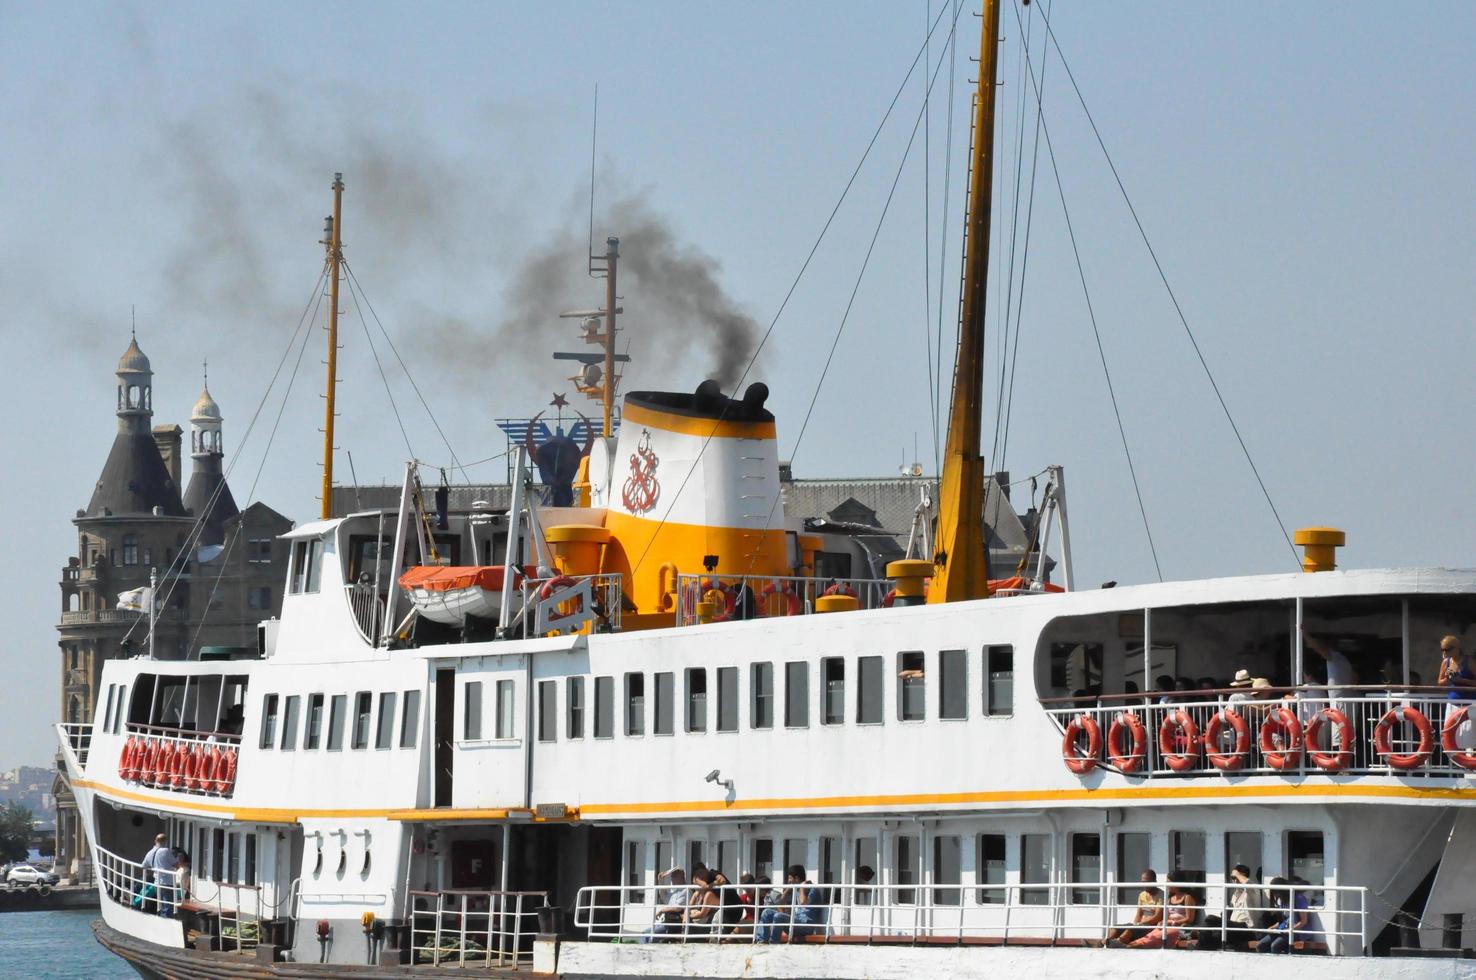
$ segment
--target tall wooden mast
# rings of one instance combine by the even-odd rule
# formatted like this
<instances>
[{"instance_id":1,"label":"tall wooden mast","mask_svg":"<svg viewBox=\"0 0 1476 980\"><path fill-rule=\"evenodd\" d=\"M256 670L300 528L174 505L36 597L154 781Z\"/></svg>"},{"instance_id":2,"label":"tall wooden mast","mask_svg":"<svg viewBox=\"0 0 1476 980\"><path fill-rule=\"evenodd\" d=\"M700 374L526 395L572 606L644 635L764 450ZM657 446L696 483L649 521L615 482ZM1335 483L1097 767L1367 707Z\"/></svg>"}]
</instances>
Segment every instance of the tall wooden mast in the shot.
<instances>
[{"instance_id":1,"label":"tall wooden mast","mask_svg":"<svg viewBox=\"0 0 1476 980\"><path fill-rule=\"evenodd\" d=\"M332 516L332 501L336 382L336 368L338 345L338 322L341 254L341 205L344 186L341 173L336 173L332 187L334 194L333 214L328 222L323 243L327 249L330 283L330 306L328 328L327 376L325 396L325 410L323 472L321 504L321 517L326 520Z\"/></svg>"},{"instance_id":2,"label":"tall wooden mast","mask_svg":"<svg viewBox=\"0 0 1476 980\"><path fill-rule=\"evenodd\" d=\"M1000 9L999 0L984 0L978 84L973 107L972 148L968 195L961 316L944 461L939 494L939 513L933 575L927 602L932 603L981 598L987 595L987 567L983 512L984 464L981 445L982 429L984 337L994 148L995 103Z\"/></svg>"}]
</instances>

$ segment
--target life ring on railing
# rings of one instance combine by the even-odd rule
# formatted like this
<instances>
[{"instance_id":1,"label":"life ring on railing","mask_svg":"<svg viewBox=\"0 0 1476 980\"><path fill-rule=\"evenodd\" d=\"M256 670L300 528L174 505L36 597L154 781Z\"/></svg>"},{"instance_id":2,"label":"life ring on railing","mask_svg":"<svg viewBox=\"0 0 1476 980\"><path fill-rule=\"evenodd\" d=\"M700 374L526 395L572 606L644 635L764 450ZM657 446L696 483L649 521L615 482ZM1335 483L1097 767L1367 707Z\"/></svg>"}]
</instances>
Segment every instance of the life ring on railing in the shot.
<instances>
[{"instance_id":1,"label":"life ring on railing","mask_svg":"<svg viewBox=\"0 0 1476 980\"><path fill-rule=\"evenodd\" d=\"M1469 714L1469 706L1463 706L1449 714L1442 728L1441 739L1442 747L1448 759L1460 767L1469 770L1476 770L1476 750L1463 749L1458 746L1456 739L1458 729L1467 722Z\"/></svg>"},{"instance_id":2,"label":"life ring on railing","mask_svg":"<svg viewBox=\"0 0 1476 980\"><path fill-rule=\"evenodd\" d=\"M1158 734L1160 755L1164 763L1173 771L1182 772L1192 768L1198 760L1201 746L1199 731L1192 718L1181 708L1166 716L1160 726Z\"/></svg>"},{"instance_id":3,"label":"life ring on railing","mask_svg":"<svg viewBox=\"0 0 1476 980\"><path fill-rule=\"evenodd\" d=\"M126 781L131 780L130 771L136 743L133 736L129 736L126 740L120 754L118 765L119 776Z\"/></svg>"},{"instance_id":4,"label":"life ring on railing","mask_svg":"<svg viewBox=\"0 0 1476 980\"><path fill-rule=\"evenodd\" d=\"M858 597L856 590L849 585L841 582L836 582L827 588L822 592L822 596L844 595L854 599Z\"/></svg>"},{"instance_id":5,"label":"life ring on railing","mask_svg":"<svg viewBox=\"0 0 1476 980\"><path fill-rule=\"evenodd\" d=\"M190 791L197 790L200 786L199 772L202 761L203 751L200 744L196 743L187 750L183 767L183 786Z\"/></svg>"},{"instance_id":6,"label":"life ring on railing","mask_svg":"<svg viewBox=\"0 0 1476 980\"><path fill-rule=\"evenodd\" d=\"M189 746L179 742L175 747L172 757L168 784L174 788L183 788L185 780L185 770L189 755Z\"/></svg>"},{"instance_id":7,"label":"life ring on railing","mask_svg":"<svg viewBox=\"0 0 1476 980\"><path fill-rule=\"evenodd\" d=\"M1211 765L1223 772L1236 771L1244 767L1250 752L1250 732L1246 720L1232 708L1227 707L1216 712L1207 725L1205 732L1206 756ZM1227 723L1234 734L1234 749L1229 752L1219 751L1219 736Z\"/></svg>"},{"instance_id":8,"label":"life ring on railing","mask_svg":"<svg viewBox=\"0 0 1476 980\"><path fill-rule=\"evenodd\" d=\"M1146 761L1146 729L1136 713L1129 711L1118 713L1109 727L1106 739L1106 748L1109 761L1124 774L1131 774L1143 768ZM1125 733L1132 740L1126 745L1122 744Z\"/></svg>"},{"instance_id":9,"label":"life ring on railing","mask_svg":"<svg viewBox=\"0 0 1476 980\"><path fill-rule=\"evenodd\" d=\"M156 739L154 752L151 763L146 774L145 784L151 786L157 786L161 784L167 779L168 767L172 752L170 744L162 739Z\"/></svg>"},{"instance_id":10,"label":"life ring on railing","mask_svg":"<svg viewBox=\"0 0 1476 980\"><path fill-rule=\"evenodd\" d=\"M892 607L897 596L897 590L892 587L884 596L881 603L883 607L888 608Z\"/></svg>"},{"instance_id":11,"label":"life ring on railing","mask_svg":"<svg viewBox=\"0 0 1476 980\"><path fill-rule=\"evenodd\" d=\"M1329 772L1338 772L1347 768L1353 760L1353 726L1345 714L1336 708L1328 706L1319 710L1306 725L1304 733L1307 757L1320 769ZM1324 752L1315 748L1318 733L1325 721L1337 725L1339 750L1334 752Z\"/></svg>"},{"instance_id":12,"label":"life ring on railing","mask_svg":"<svg viewBox=\"0 0 1476 980\"><path fill-rule=\"evenodd\" d=\"M782 585L772 582L762 590L759 607L760 615L764 617L798 615L802 609L799 597L788 585ZM787 612L772 612L775 605L771 600L775 596L780 596L787 600Z\"/></svg>"},{"instance_id":13,"label":"life ring on railing","mask_svg":"<svg viewBox=\"0 0 1476 980\"><path fill-rule=\"evenodd\" d=\"M1431 723L1421 711L1410 704L1399 708L1389 709L1374 727L1373 740L1376 753L1384 757L1387 764L1394 768L1406 771L1416 769L1429 760L1434 748L1434 740ZM1391 737L1393 725L1402 718L1415 727L1419 739L1415 751L1408 753L1396 753L1392 750Z\"/></svg>"},{"instance_id":14,"label":"life ring on railing","mask_svg":"<svg viewBox=\"0 0 1476 980\"><path fill-rule=\"evenodd\" d=\"M576 584L574 580L566 575L557 575L544 583L540 589L539 593L541 600L548 600L556 589L571 587Z\"/></svg>"},{"instance_id":15,"label":"life ring on railing","mask_svg":"<svg viewBox=\"0 0 1476 980\"><path fill-rule=\"evenodd\" d=\"M714 603L720 610L711 620L717 622L727 621L734 617L736 598L736 590L730 586L724 586L721 580L715 580L707 579L700 584L697 602L705 601ZM695 614L695 604L693 610Z\"/></svg>"},{"instance_id":16,"label":"life ring on railing","mask_svg":"<svg viewBox=\"0 0 1476 980\"><path fill-rule=\"evenodd\" d=\"M217 782L220 773L223 760L219 747L211 744L205 754L202 766L199 772L199 776L202 790L217 793L221 792Z\"/></svg>"},{"instance_id":17,"label":"life ring on railing","mask_svg":"<svg viewBox=\"0 0 1476 980\"><path fill-rule=\"evenodd\" d=\"M145 737L140 737L139 748L135 757L135 763L134 782L146 783L150 777L156 756L157 749L153 740Z\"/></svg>"},{"instance_id":18,"label":"life ring on railing","mask_svg":"<svg viewBox=\"0 0 1476 980\"><path fill-rule=\"evenodd\" d=\"M236 779L238 755L236 748L227 748L223 754L222 764L217 768L216 781L220 793L227 794L233 791L234 783Z\"/></svg>"},{"instance_id":19,"label":"life ring on railing","mask_svg":"<svg viewBox=\"0 0 1476 980\"><path fill-rule=\"evenodd\" d=\"M1063 760L1070 771L1078 775L1086 775L1097 767L1102 751L1102 734L1099 723L1087 713L1081 713L1065 727L1062 744ZM1084 733L1087 741L1085 753L1081 752L1079 741Z\"/></svg>"},{"instance_id":20,"label":"life ring on railing","mask_svg":"<svg viewBox=\"0 0 1476 980\"><path fill-rule=\"evenodd\" d=\"M1293 770L1299 766L1303 750L1303 728L1295 713L1286 707L1277 707L1262 724L1260 729L1259 744L1263 759L1270 768L1279 771ZM1284 741L1279 747L1275 740L1277 732L1284 733Z\"/></svg>"}]
</instances>

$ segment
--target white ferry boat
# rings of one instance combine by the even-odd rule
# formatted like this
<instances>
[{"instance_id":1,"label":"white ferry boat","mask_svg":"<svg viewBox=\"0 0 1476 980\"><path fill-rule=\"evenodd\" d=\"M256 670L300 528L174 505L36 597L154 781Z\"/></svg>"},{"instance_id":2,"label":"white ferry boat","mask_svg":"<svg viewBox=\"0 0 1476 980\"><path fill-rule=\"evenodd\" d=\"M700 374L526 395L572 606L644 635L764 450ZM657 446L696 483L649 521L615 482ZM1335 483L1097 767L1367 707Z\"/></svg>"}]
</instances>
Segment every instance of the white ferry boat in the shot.
<instances>
[{"instance_id":1,"label":"white ferry boat","mask_svg":"<svg viewBox=\"0 0 1476 980\"><path fill-rule=\"evenodd\" d=\"M975 141L963 312L934 560L893 561L882 579L823 575L831 541L782 510L775 423L760 384L731 399L715 388L628 393L619 434L595 440L572 507L539 507L521 457L508 514L440 522L421 505L412 468L398 509L331 517L295 528L281 619L262 624L257 657L225 661L122 660L106 663L96 718L58 727L67 771L94 854L103 914L97 937L148 977L495 975L513 969L568 976L1283 975L1286 962L1255 948L1316 956L1319 977L1476 976L1461 929L1476 896L1476 761L1456 647L1476 648L1476 572L1441 569L1334 570L1339 531L1307 529L1305 573L1078 590L1062 553L1063 589L1030 574L990 585L985 558L979 428L990 140ZM1000 10L986 1L980 79L993 80ZM992 133L994 85L980 84L974 129ZM158 838L192 857L189 873L150 851ZM1065 545L1065 498L1054 470L1053 514ZM1332 664L1331 683L1301 683L1318 663Z\"/></svg>"}]
</instances>

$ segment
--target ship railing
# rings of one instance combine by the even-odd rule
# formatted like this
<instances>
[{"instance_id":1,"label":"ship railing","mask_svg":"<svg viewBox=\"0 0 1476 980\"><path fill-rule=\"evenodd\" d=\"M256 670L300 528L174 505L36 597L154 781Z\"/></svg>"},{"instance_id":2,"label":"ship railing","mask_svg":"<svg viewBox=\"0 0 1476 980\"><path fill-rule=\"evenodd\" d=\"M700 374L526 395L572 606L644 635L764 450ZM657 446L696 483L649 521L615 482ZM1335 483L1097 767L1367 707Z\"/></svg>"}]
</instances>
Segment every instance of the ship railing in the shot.
<instances>
[{"instance_id":1,"label":"ship railing","mask_svg":"<svg viewBox=\"0 0 1476 980\"><path fill-rule=\"evenodd\" d=\"M1476 700L1450 700L1448 688L1397 688L1303 686L1292 688L1247 689L1143 695L1045 699L1041 702L1063 736L1061 743L1063 762L1090 754L1092 725L1100 736L1097 766L1138 777L1341 773L1385 776L1406 774L1464 776L1476 768ZM1142 730L1142 749L1136 747L1134 733ZM1167 704L1157 703L1161 697L1184 698Z\"/></svg>"},{"instance_id":2,"label":"ship railing","mask_svg":"<svg viewBox=\"0 0 1476 980\"><path fill-rule=\"evenodd\" d=\"M72 755L76 771L80 773L87 762L94 726L90 723L58 723L56 728L62 742Z\"/></svg>"},{"instance_id":3,"label":"ship railing","mask_svg":"<svg viewBox=\"0 0 1476 980\"><path fill-rule=\"evenodd\" d=\"M95 844L92 849L96 876L103 896L118 906L172 917L184 895L176 872L145 868L141 863L124 858Z\"/></svg>"},{"instance_id":4,"label":"ship railing","mask_svg":"<svg viewBox=\"0 0 1476 980\"><path fill-rule=\"evenodd\" d=\"M119 757L118 768L120 778L129 783L197 796L228 798L233 794L235 782L235 759L239 758L241 735L233 733L186 730L179 727L127 724L126 731L125 755L131 742L134 747L133 759L126 765L124 757ZM185 757L196 755L193 771L186 765ZM209 758L211 772L205 772L203 764ZM173 765L176 758L180 759L178 766Z\"/></svg>"},{"instance_id":5,"label":"ship railing","mask_svg":"<svg viewBox=\"0 0 1476 980\"><path fill-rule=\"evenodd\" d=\"M385 602L371 583L352 583L344 586L345 595L354 622L362 639L370 645L374 645L383 630Z\"/></svg>"},{"instance_id":6,"label":"ship railing","mask_svg":"<svg viewBox=\"0 0 1476 980\"><path fill-rule=\"evenodd\" d=\"M581 629L585 621L593 621L593 632L619 632L621 625L621 614L624 603L623 576L617 573L596 574L523 579L520 591L524 630L532 630L531 635L540 635L548 629L560 628L565 632ZM553 602L567 587L570 598ZM572 616L567 625L560 627L558 620ZM548 585L549 597L544 599L543 590Z\"/></svg>"},{"instance_id":7,"label":"ship railing","mask_svg":"<svg viewBox=\"0 0 1476 980\"><path fill-rule=\"evenodd\" d=\"M697 604L705 600L717 605L717 621L769 618L814 613L816 599L828 593L840 593L856 597L860 609L878 608L886 605L895 582L889 579L814 576L712 575L675 575L676 603L676 622L679 627L699 622Z\"/></svg>"},{"instance_id":8,"label":"ship railing","mask_svg":"<svg viewBox=\"0 0 1476 980\"><path fill-rule=\"evenodd\" d=\"M742 943L1029 945L1083 946L1103 942L1111 930L1133 922L1141 890L1152 889L1159 906L1180 890L1194 897L1193 923L1142 927L1134 938L1147 948L1249 949L1264 936L1285 936L1294 949L1358 956L1366 949L1366 888L1352 886L1207 883L1200 881L1008 883L959 881L927 884L807 884L789 887L730 885L713 888L715 904L684 888L671 890L646 886L590 886L578 892L574 924L591 941ZM1288 922L1287 911L1295 906L1297 914Z\"/></svg>"},{"instance_id":9,"label":"ship railing","mask_svg":"<svg viewBox=\"0 0 1476 980\"><path fill-rule=\"evenodd\" d=\"M538 931L538 910L547 904L547 893L542 891L479 891L473 890L413 891L409 891L412 964L454 967L505 967L532 966L533 940Z\"/></svg>"}]
</instances>

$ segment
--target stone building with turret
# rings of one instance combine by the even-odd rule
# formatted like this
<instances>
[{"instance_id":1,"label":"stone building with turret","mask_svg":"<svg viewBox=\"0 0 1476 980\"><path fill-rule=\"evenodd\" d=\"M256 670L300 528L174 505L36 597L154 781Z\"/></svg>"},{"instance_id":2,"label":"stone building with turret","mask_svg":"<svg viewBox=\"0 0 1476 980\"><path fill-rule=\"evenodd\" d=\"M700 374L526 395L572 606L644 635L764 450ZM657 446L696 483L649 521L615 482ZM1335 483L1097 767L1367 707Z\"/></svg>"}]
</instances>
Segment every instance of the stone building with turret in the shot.
<instances>
[{"instance_id":1,"label":"stone building with turret","mask_svg":"<svg viewBox=\"0 0 1476 980\"><path fill-rule=\"evenodd\" d=\"M102 695L97 686L104 660L149 653L163 659L253 655L256 648L258 624L279 614L288 551L276 538L292 528L292 521L259 502L240 512L225 477L222 412L206 387L190 412L190 479L182 494L183 432L177 424L153 425L152 366L134 338L117 365L117 432L87 506L74 514L78 550L62 571L59 640L61 656L61 721L72 723L91 721ZM61 875L86 866L86 846L69 785L57 777L57 868ZM151 638L146 601L139 610L119 608L121 594L149 588L154 580L156 617Z\"/></svg>"}]
</instances>

